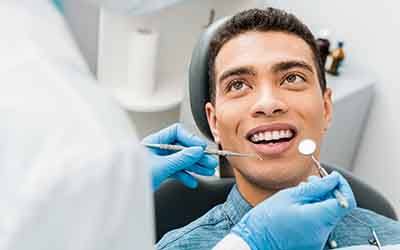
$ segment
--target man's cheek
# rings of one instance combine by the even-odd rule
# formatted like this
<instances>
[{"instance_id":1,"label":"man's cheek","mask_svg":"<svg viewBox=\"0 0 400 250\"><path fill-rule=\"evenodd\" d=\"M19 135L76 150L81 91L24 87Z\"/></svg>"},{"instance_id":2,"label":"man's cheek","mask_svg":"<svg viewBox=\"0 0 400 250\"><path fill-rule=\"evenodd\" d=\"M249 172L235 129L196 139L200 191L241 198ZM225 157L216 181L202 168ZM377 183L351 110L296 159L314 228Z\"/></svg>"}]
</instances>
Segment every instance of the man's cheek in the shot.
<instances>
[{"instance_id":1,"label":"man's cheek","mask_svg":"<svg viewBox=\"0 0 400 250\"><path fill-rule=\"evenodd\" d=\"M228 147L232 147L236 139L235 130L235 129L237 122L235 119L235 112L231 112L230 110L221 109L219 113L217 114L218 120L217 126L220 136L222 145Z\"/></svg>"},{"instance_id":2,"label":"man's cheek","mask_svg":"<svg viewBox=\"0 0 400 250\"><path fill-rule=\"evenodd\" d=\"M217 118L217 126L219 127L220 133L226 133L230 131L229 129L229 125L233 122L232 111L226 106L228 105L220 105L219 110L218 108L216 116Z\"/></svg>"}]
</instances>

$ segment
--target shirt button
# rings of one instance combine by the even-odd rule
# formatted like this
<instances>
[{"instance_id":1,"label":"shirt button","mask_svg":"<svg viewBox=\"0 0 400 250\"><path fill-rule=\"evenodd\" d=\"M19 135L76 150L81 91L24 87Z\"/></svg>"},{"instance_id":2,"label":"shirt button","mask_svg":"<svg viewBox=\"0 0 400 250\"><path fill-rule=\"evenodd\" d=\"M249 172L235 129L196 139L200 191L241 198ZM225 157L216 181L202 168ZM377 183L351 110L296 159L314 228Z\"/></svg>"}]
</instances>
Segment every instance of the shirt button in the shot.
<instances>
[{"instance_id":1,"label":"shirt button","mask_svg":"<svg viewBox=\"0 0 400 250\"><path fill-rule=\"evenodd\" d=\"M329 243L330 248L333 249L338 247L338 245L336 241L334 240L330 240Z\"/></svg>"}]
</instances>

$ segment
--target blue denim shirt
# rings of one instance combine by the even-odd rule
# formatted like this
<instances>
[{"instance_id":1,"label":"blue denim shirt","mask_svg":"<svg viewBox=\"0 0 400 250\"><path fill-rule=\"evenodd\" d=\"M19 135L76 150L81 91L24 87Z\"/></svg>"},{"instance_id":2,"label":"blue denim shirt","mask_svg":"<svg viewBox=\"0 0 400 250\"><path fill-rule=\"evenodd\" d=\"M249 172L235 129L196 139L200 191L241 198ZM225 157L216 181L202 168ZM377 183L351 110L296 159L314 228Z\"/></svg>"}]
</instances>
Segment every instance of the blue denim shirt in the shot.
<instances>
[{"instance_id":1,"label":"blue denim shirt","mask_svg":"<svg viewBox=\"0 0 400 250\"><path fill-rule=\"evenodd\" d=\"M182 228L168 232L157 244L157 249L162 250L182 249L189 250L199 250L212 249L219 241L225 237L247 212L251 209L251 205L245 201L245 200L234 185L229 195L226 202L215 207L198 219L186 226ZM365 209L357 208L350 212L351 216L346 216L340 221L331 234L326 244L325 249L329 249L331 246L328 242L336 241L338 247L343 247L355 245L369 245L368 240L373 238L370 229L362 223L367 223L374 228L382 245L395 244L400 244L400 222L395 221Z\"/></svg>"}]
</instances>

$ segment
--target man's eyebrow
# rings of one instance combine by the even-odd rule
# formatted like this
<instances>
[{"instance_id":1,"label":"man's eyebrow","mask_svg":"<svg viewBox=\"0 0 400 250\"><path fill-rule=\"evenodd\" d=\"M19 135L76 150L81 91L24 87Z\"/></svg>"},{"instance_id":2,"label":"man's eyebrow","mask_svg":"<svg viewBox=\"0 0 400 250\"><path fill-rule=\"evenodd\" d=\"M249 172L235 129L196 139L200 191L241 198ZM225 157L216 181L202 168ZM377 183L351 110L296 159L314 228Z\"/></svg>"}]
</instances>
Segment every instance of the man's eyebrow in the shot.
<instances>
[{"instance_id":1,"label":"man's eyebrow","mask_svg":"<svg viewBox=\"0 0 400 250\"><path fill-rule=\"evenodd\" d=\"M217 82L221 82L227 78L232 76L247 75L256 75L256 71L251 67L240 67L236 68L230 69L226 71L219 77L219 81Z\"/></svg>"},{"instance_id":2,"label":"man's eyebrow","mask_svg":"<svg viewBox=\"0 0 400 250\"><path fill-rule=\"evenodd\" d=\"M312 73L314 73L313 67L304 61L298 60L288 60L290 61L285 61L274 64L271 68L272 72L277 73L277 72L286 71L293 68L302 68Z\"/></svg>"}]
</instances>

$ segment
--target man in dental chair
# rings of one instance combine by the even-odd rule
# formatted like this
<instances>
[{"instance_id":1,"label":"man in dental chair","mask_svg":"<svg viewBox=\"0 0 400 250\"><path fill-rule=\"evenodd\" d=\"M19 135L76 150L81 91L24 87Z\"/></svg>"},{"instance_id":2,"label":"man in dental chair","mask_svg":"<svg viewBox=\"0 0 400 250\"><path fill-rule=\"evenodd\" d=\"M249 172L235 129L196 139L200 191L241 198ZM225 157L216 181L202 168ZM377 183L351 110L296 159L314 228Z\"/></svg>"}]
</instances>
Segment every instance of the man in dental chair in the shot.
<instances>
[{"instance_id":1,"label":"man in dental chair","mask_svg":"<svg viewBox=\"0 0 400 250\"><path fill-rule=\"evenodd\" d=\"M262 157L263 161L253 158L231 157L227 159L234 172L236 184L232 189L225 203L217 206L200 218L184 227L167 233L157 244L157 249L211 249L223 238L237 228L238 224L251 209L264 202L270 202L271 217L288 207L274 205L274 195L279 191L289 189L303 182L312 182L318 179L318 172L310 158L300 155L296 147L302 139L309 138L315 141L318 146L314 156L319 159L319 149L332 117L332 91L327 87L324 71L314 37L308 28L293 15L277 9L269 8L248 10L237 14L222 24L212 38L208 52L209 88L209 100L204 107L210 130L216 143L226 150L237 152L256 153ZM400 223L365 209L355 207L348 215L339 221L332 232L327 233L325 249L368 244L372 229L376 232L382 245L400 244ZM260 249L297 249L289 247L290 236L268 231L268 227L278 227L276 221L269 221L267 217L260 218L260 223L265 223L266 233L261 234L237 232L249 242L257 241L256 237L266 237L271 242L271 246L264 246ZM297 234L312 241L314 230L306 225ZM280 227L289 228L296 217L280 219ZM335 173L327 178L340 178L343 186L346 182L340 175ZM335 199L327 194L322 199ZM247 223L258 223L252 219L248 219Z\"/></svg>"}]
</instances>

